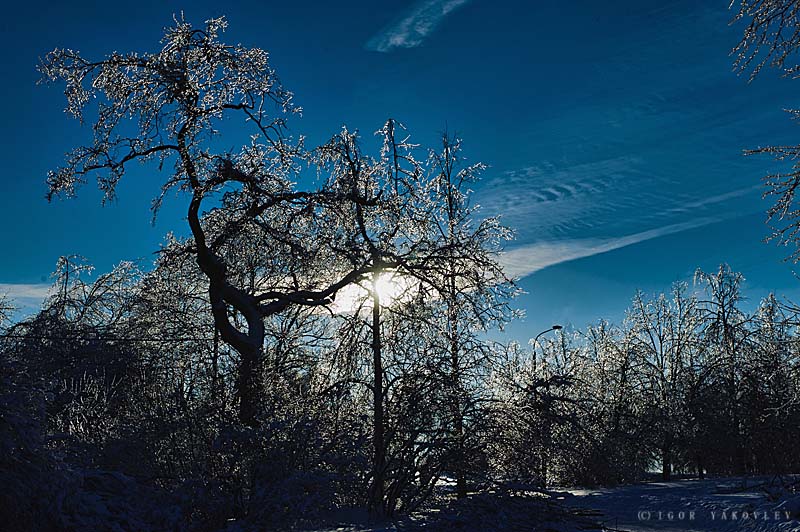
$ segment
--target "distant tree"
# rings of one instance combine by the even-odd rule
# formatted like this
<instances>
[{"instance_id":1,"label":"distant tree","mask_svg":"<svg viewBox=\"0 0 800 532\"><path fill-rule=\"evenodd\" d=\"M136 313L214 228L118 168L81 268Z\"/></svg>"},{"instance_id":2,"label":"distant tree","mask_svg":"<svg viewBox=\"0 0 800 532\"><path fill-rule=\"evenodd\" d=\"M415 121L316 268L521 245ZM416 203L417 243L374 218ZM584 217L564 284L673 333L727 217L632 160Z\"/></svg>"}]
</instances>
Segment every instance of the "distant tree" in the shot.
<instances>
[{"instance_id":1,"label":"distant tree","mask_svg":"<svg viewBox=\"0 0 800 532\"><path fill-rule=\"evenodd\" d=\"M673 470L680 459L679 453L684 449L687 430L686 396L693 371L694 354L699 347L698 339L699 319L695 298L686 295L687 287L685 283L674 285L671 300L662 294L655 299L648 301L638 292L627 315L636 339L636 379L640 381L640 392L647 411L645 415L662 465L662 479L670 480Z\"/></svg>"},{"instance_id":2,"label":"distant tree","mask_svg":"<svg viewBox=\"0 0 800 532\"><path fill-rule=\"evenodd\" d=\"M761 301L754 320L754 349L744 383L743 399L747 416L751 419L760 419L759 428L752 433L751 449L755 470L765 473L779 473L796 467L797 461L795 454L790 451L800 429L800 406L796 397L798 346L794 331L797 315L780 303L774 295L770 294Z\"/></svg>"},{"instance_id":3,"label":"distant tree","mask_svg":"<svg viewBox=\"0 0 800 532\"><path fill-rule=\"evenodd\" d=\"M562 480L553 474L551 464L558 461L558 456L563 450L556 435L566 426L576 424L575 412L579 402L573 390L577 383L579 369L570 364L565 345L560 342L546 343L543 348L536 343L528 350L522 350L517 344L512 344L504 349L502 364L497 366L496 371L499 386L497 399L501 402L494 409L498 419L500 438L499 466L504 476L546 487L551 480Z\"/></svg>"},{"instance_id":4,"label":"distant tree","mask_svg":"<svg viewBox=\"0 0 800 532\"><path fill-rule=\"evenodd\" d=\"M581 475L579 482L609 484L628 482L640 479L650 464L651 452L646 443L650 432L643 415L643 401L640 387L641 383L637 375L637 337L629 322L620 327L601 321L586 330L586 359L591 365L582 381L583 387L581 394L588 397L591 411L587 428L590 433L589 452L581 462Z\"/></svg>"},{"instance_id":5,"label":"distant tree","mask_svg":"<svg viewBox=\"0 0 800 532\"><path fill-rule=\"evenodd\" d=\"M13 312L14 312L15 308L7 296L4 294L0 296L0 327L5 325L11 321L11 317Z\"/></svg>"},{"instance_id":6,"label":"distant tree","mask_svg":"<svg viewBox=\"0 0 800 532\"><path fill-rule=\"evenodd\" d=\"M714 432L720 447L718 455L724 462L717 465L728 473L742 474L748 470L747 441L752 427L742 408L743 381L750 359L753 332L749 325L753 319L741 310L743 275L732 270L728 264L722 264L715 273L708 273L698 269L695 275L696 282L705 289L705 296L698 301L698 309L703 322L700 339L708 353L706 358L717 403Z\"/></svg>"}]
</instances>

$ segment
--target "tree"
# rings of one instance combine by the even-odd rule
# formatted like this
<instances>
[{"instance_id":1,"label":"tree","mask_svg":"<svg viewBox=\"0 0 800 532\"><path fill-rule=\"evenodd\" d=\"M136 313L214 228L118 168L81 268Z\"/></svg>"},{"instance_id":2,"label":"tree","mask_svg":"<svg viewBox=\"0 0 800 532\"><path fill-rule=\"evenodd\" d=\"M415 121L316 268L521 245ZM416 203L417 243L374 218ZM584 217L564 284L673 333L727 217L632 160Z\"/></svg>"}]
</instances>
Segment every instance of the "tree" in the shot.
<instances>
[{"instance_id":1,"label":"tree","mask_svg":"<svg viewBox=\"0 0 800 532\"><path fill-rule=\"evenodd\" d=\"M449 351L457 367L463 344L452 349L460 305L485 325L504 303L484 303L507 293L507 281L493 256L507 233L493 218L472 226L461 188L481 165L454 174L458 147L445 141L445 154L421 163L414 157L418 147L399 137L403 127L390 119L378 133L383 142L379 155L372 158L363 152L357 134L345 130L313 151L285 135L286 119L297 110L269 64L266 51L221 43L218 36L226 27L225 19L212 19L200 30L181 20L166 32L163 49L156 54L114 54L94 62L69 49L55 49L39 66L47 81L65 80L69 113L82 121L88 102L98 101L93 143L70 153L66 166L49 174L50 196L71 194L91 174L109 199L130 162L158 160L159 168L172 163L174 172L164 181L161 197L153 203L156 212L164 195L174 188L189 195L187 214L192 239L184 243L173 243L164 256L192 255L207 281L208 302L214 321L214 332L239 354L236 387L241 422L256 426L268 324L298 309L330 306L339 291L353 283L371 283L371 323L373 458L371 507L386 510L384 498L386 461L385 402L387 396L381 333L384 308L377 285L382 275L395 274L428 298L447 300L451 343ZM252 140L237 153L216 151L216 138L229 116L242 118L253 130ZM319 180L317 188L300 189L294 181ZM461 405L454 405L454 424L464 425ZM135 118L133 131L122 119Z\"/></svg>"},{"instance_id":2,"label":"tree","mask_svg":"<svg viewBox=\"0 0 800 532\"><path fill-rule=\"evenodd\" d=\"M504 275L495 258L508 233L494 218L475 221L463 189L483 165L477 165L457 170L460 159L458 142L445 136L441 153L431 151L427 160L419 161L418 146L397 135L404 134L402 125L391 119L377 133L383 142L379 157L370 157L361 150L356 135L345 130L320 149L322 161L339 184L364 199L340 214L346 229L352 228L352 237L342 246L334 247L334 253L347 264L370 264L373 271L362 277L364 298L358 304L369 309L369 318L365 325L359 312L351 313L353 338L360 338L368 329L371 372L368 386L372 394L373 464L370 504L374 512L391 514L402 485L415 477L405 475L402 482L384 477L394 457L385 455L392 445L385 415L392 382L408 397L429 386L431 378L438 378L438 385L449 392L448 415L454 436L455 447L450 464L461 463L457 449L464 446L464 412L469 407L460 403L461 386L470 379L464 372L466 360L460 361L476 343L467 341L476 328L503 321L508 297L514 293L513 285ZM431 342L420 351L432 359L423 364L428 367L444 366L444 374L418 373L416 363L412 364L413 371L393 375L386 365L387 361L405 358L419 344L402 335L411 345L401 345L394 336L407 329L393 325L393 335L384 335L387 319L412 322L419 328L440 327L435 334L419 334ZM408 305L383 300L379 285L392 277L402 299L409 299ZM460 474L460 491L465 491L464 475ZM441 337L448 339L443 346L436 341Z\"/></svg>"},{"instance_id":3,"label":"tree","mask_svg":"<svg viewBox=\"0 0 800 532\"><path fill-rule=\"evenodd\" d=\"M512 344L504 349L505 361L498 367L499 387L499 404L495 411L500 417L502 448L500 455L501 470L507 477L534 483L545 488L549 481L556 478L551 469L551 462L557 461L556 435L565 427L575 423L575 409L577 402L573 388L576 384L577 368L572 365L562 336L562 342L544 344L542 356L537 353L538 343L531 343L530 351L520 349L518 345Z\"/></svg>"},{"instance_id":4,"label":"tree","mask_svg":"<svg viewBox=\"0 0 800 532\"><path fill-rule=\"evenodd\" d=\"M476 336L494 326L502 327L511 316L508 306L509 299L515 295L515 286L505 275L497 260L498 244L511 237L508 230L499 225L497 219L487 219L474 228L472 218L474 210L470 205L467 186L476 180L485 167L481 164L464 166L460 140L445 133L442 137L442 148L440 152L430 152L436 174L434 182L443 206L437 219L437 229L446 247L446 268L440 281L438 294L443 306L443 318L440 333L447 343L437 351L447 354L447 358L436 366L447 368L444 380L448 392L453 446L451 456L456 478L457 497L464 498L467 494L467 471L471 462L468 442L469 422L479 410L480 392L476 387L486 383L486 370L492 365L488 357L491 352Z\"/></svg>"},{"instance_id":5,"label":"tree","mask_svg":"<svg viewBox=\"0 0 800 532\"><path fill-rule=\"evenodd\" d=\"M4 325L11 320L12 313L14 312L15 308L11 303L6 295L0 295L0 326Z\"/></svg>"},{"instance_id":6,"label":"tree","mask_svg":"<svg viewBox=\"0 0 800 532\"><path fill-rule=\"evenodd\" d=\"M795 397L796 385L793 381L797 365L797 339L792 334L793 324L797 322L797 316L778 301L775 295L771 294L762 300L754 320L755 332L754 337L755 349L745 378L743 394L745 413L749 419L760 419L759 429L752 433L751 451L756 468L761 472L777 473L792 468L796 462L795 453L789 451L797 437L798 425L798 404Z\"/></svg>"},{"instance_id":7,"label":"tree","mask_svg":"<svg viewBox=\"0 0 800 532\"><path fill-rule=\"evenodd\" d=\"M629 322L620 327L601 321L587 329L584 358L589 366L580 382L582 386L580 395L587 398L589 412L585 429L589 434L588 448L585 457L581 456L578 482L589 483L616 484L640 479L650 464L650 450L645 444L649 430L642 415L643 407L640 387L641 382L637 377L636 354L637 338Z\"/></svg>"},{"instance_id":8,"label":"tree","mask_svg":"<svg viewBox=\"0 0 800 532\"><path fill-rule=\"evenodd\" d=\"M800 2L793 0L741 0L735 21L743 20L747 23L741 40L732 51L735 56L734 66L740 73L750 70L750 80L754 79L765 66L783 69L785 77L797 78L800 73L800 66L790 61L800 48ZM800 181L800 146L785 145L781 146L769 146L745 151L746 155L769 154L778 160L792 163L791 170L768 175L764 178L766 189L762 196L773 199L773 203L767 211L768 222L773 225L773 233L768 239L793 248L788 257L795 263L800 262L800 211L796 198ZM788 113L794 118L800 118L800 110L789 108Z\"/></svg>"},{"instance_id":9,"label":"tree","mask_svg":"<svg viewBox=\"0 0 800 532\"><path fill-rule=\"evenodd\" d=\"M698 309L703 323L701 339L708 354L706 358L717 397L720 402L716 417L716 432L727 436L720 441L724 451L719 455L728 461L718 465L730 473L742 474L748 467L746 449L750 426L742 411L743 379L749 359L752 330L748 327L752 319L739 308L742 299L741 286L744 279L740 273L733 272L728 264L721 264L716 273L707 273L698 269L695 275L696 282L705 286L706 297L698 302Z\"/></svg>"},{"instance_id":10,"label":"tree","mask_svg":"<svg viewBox=\"0 0 800 532\"><path fill-rule=\"evenodd\" d=\"M219 335L240 354L237 387L240 420L248 424L255 424L257 377L265 338L264 319L295 305L319 306L328 304L340 289L376 268L372 262L350 263L345 271L328 270L327 275L304 276L310 270L319 273L331 257L330 249L353 238L349 227L336 221L341 206L381 201L374 197L367 200L349 183L339 183L336 174L317 189L299 190L293 183L306 163L324 164L330 151L323 149L321 158L304 150L302 142L292 142L285 134L286 118L299 110L292 104L292 94L281 86L264 50L221 43L218 36L228 26L224 18L209 20L201 30L180 19L166 31L162 49L156 53L115 53L93 62L71 49L55 49L46 56L40 66L44 81L65 81L68 113L82 121L87 105L98 102L92 144L72 150L65 166L48 174L49 198L60 195L72 196L89 175L94 175L107 200L114 197L116 186L131 163L157 160L159 169L172 163L173 173L163 182L161 198L173 188L189 194L187 217L193 240L185 250L193 254L208 283L210 306ZM245 232L260 234L261 252L272 257L276 263L267 283L244 287L231 277L231 265L225 258L225 249ZM215 139L227 116L237 117L251 127L253 140L238 153L215 152ZM203 210L211 200L218 203L204 218ZM242 316L244 324L236 324L233 316ZM129 128L128 117L135 119L135 128ZM154 212L160 204L160 198L154 202Z\"/></svg>"},{"instance_id":11,"label":"tree","mask_svg":"<svg viewBox=\"0 0 800 532\"><path fill-rule=\"evenodd\" d=\"M686 419L686 395L693 369L692 364L698 344L697 335L699 324L695 298L686 296L687 285L680 282L673 287L671 301L663 293L654 300L646 301L641 293L637 293L628 315L636 340L637 378L641 380L640 390L648 412L648 424L652 430L654 445L660 455L663 480L670 480L674 465L678 461L687 430L684 424Z\"/></svg>"}]
</instances>

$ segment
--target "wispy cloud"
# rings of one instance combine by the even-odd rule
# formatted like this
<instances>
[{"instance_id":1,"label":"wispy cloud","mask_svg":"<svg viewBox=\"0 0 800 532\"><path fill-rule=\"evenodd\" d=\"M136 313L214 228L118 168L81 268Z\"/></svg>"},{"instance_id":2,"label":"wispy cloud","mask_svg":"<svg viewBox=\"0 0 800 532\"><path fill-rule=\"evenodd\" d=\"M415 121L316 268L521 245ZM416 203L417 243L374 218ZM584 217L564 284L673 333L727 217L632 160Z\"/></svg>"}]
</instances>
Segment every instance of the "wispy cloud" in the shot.
<instances>
[{"instance_id":1,"label":"wispy cloud","mask_svg":"<svg viewBox=\"0 0 800 532\"><path fill-rule=\"evenodd\" d=\"M599 254L632 245L637 243L707 225L720 221L720 218L700 218L687 222L674 224L620 237L601 239L581 239L539 242L512 249L502 254L500 261L507 275L511 277L523 277L553 265Z\"/></svg>"},{"instance_id":2,"label":"wispy cloud","mask_svg":"<svg viewBox=\"0 0 800 532\"><path fill-rule=\"evenodd\" d=\"M0 297L5 296L9 299L9 303L16 308L18 313L23 314L33 313L39 310L43 301L50 295L51 284L22 284L0 283Z\"/></svg>"},{"instance_id":3,"label":"wispy cloud","mask_svg":"<svg viewBox=\"0 0 800 532\"><path fill-rule=\"evenodd\" d=\"M673 213L688 212L727 201L733 199L742 197L763 189L763 184L756 184L750 186L737 189L731 191L705 198L701 198L693 201L688 201L676 207L671 208L668 212Z\"/></svg>"},{"instance_id":4,"label":"wispy cloud","mask_svg":"<svg viewBox=\"0 0 800 532\"><path fill-rule=\"evenodd\" d=\"M499 175L487 181L475 197L487 214L501 215L504 223L518 230L518 239L524 243L544 240L594 237L597 232L608 234L623 234L629 230L631 222L635 227L665 225L679 220L642 220L651 213L664 211L665 197L662 191L668 187L667 178L647 171L642 161L633 156L620 156L570 164L548 162Z\"/></svg>"},{"instance_id":5,"label":"wispy cloud","mask_svg":"<svg viewBox=\"0 0 800 532\"><path fill-rule=\"evenodd\" d=\"M434 31L444 18L451 13L469 2L469 0L425 0L415 5L403 18L380 31L367 42L366 48L373 51L386 52L396 48L412 48L420 45L430 33Z\"/></svg>"},{"instance_id":6,"label":"wispy cloud","mask_svg":"<svg viewBox=\"0 0 800 532\"><path fill-rule=\"evenodd\" d=\"M0 283L0 295L4 294L13 299L22 298L34 298L43 299L49 295L51 284L20 284Z\"/></svg>"}]
</instances>

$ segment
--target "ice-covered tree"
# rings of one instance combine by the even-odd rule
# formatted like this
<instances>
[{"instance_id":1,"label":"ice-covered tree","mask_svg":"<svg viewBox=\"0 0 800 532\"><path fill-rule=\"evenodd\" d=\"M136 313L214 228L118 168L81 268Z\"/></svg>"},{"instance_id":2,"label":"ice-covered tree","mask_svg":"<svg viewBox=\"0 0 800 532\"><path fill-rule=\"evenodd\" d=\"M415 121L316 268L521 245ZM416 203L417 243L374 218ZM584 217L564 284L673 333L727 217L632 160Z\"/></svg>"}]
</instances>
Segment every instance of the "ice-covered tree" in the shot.
<instances>
[{"instance_id":1,"label":"ice-covered tree","mask_svg":"<svg viewBox=\"0 0 800 532\"><path fill-rule=\"evenodd\" d=\"M743 378L750 360L753 330L750 326L752 318L741 309L743 275L733 271L727 264L723 264L713 273L698 270L695 275L696 282L705 289L705 295L698 300L698 308L702 322L701 341L706 352L706 362L718 404L715 429L727 436L721 443L727 449L719 455L728 462L719 466L729 468L729 472L741 473L747 466L746 441L750 426L743 414L742 407Z\"/></svg>"},{"instance_id":2,"label":"ice-covered tree","mask_svg":"<svg viewBox=\"0 0 800 532\"><path fill-rule=\"evenodd\" d=\"M797 53L800 48L800 2L793 0L741 0L730 4L739 6L734 21L746 23L742 38L731 52L735 56L734 67L741 73L749 71L751 81L766 67L782 69L785 76L796 79L800 73L800 66L797 62ZM786 163L787 170L767 175L764 179L766 187L763 196L773 201L767 212L768 221L774 229L769 239L791 247L788 258L795 262L800 261L800 209L797 202L797 195L800 184L800 145L790 145L769 146L746 150L747 155L766 154ZM800 109L787 109L790 116L795 119L800 117Z\"/></svg>"},{"instance_id":3,"label":"ice-covered tree","mask_svg":"<svg viewBox=\"0 0 800 532\"><path fill-rule=\"evenodd\" d=\"M671 300L663 294L652 300L646 300L641 293L637 293L628 312L628 320L635 336L636 378L640 383L641 400L645 403L647 423L652 428L653 445L661 462L663 480L670 480L673 469L673 464L679 460L687 430L686 395L689 389L694 368L695 354L699 346L698 338L699 320L695 298L686 294L687 287L684 282L673 287Z\"/></svg>"},{"instance_id":4,"label":"ice-covered tree","mask_svg":"<svg viewBox=\"0 0 800 532\"><path fill-rule=\"evenodd\" d=\"M4 294L0 296L0 326L6 325L11 319L12 314L15 308L7 296Z\"/></svg>"},{"instance_id":5,"label":"ice-covered tree","mask_svg":"<svg viewBox=\"0 0 800 532\"><path fill-rule=\"evenodd\" d=\"M72 195L89 176L95 176L106 198L114 198L117 184L132 162L152 162L159 168L172 168L163 181L161 197L153 203L156 210L163 196L174 189L188 196L187 217L193 240L187 248L207 278L210 306L219 335L240 354L237 389L240 420L251 425L255 421L257 380L265 336L264 319L295 305L314 306L327 305L340 289L374 269L374 261L331 264L331 250L358 237L337 218L353 205L382 202L382 197L367 197L349 181L340 182L336 173L319 185L303 189L295 185L307 164L321 164L331 149L309 152L285 135L286 118L297 111L290 93L280 83L264 50L225 44L218 39L228 23L221 17L196 28L181 19L165 32L161 50L155 53L114 53L94 61L73 50L58 48L46 55L39 68L46 82L64 81L68 113L80 120L92 115L93 142L70 152L65 166L49 173L50 196ZM275 268L264 283L243 287L233 276L224 251L244 233L259 235L260 252L273 258ZM231 121L237 119L251 130L252 140L235 153L220 149L216 138Z\"/></svg>"},{"instance_id":6,"label":"ice-covered tree","mask_svg":"<svg viewBox=\"0 0 800 532\"><path fill-rule=\"evenodd\" d=\"M428 154L410 141L400 124L390 119L378 133L383 142L379 156L371 158L361 150L355 134L344 131L319 150L329 172L341 184L361 193L365 200L342 213L341 222L355 231L346 245L334 247L335 256L350 264L371 263L374 272L362 278L363 291L355 306L369 311L366 321L357 309L348 318L348 345L361 336L360 346L369 346L370 370L366 378L372 398L373 458L371 505L374 511L393 513L400 493L409 493L406 484L415 481L416 475L398 475L394 465L401 454L433 444L444 447L441 436L425 443L399 443L388 427L398 420L386 418L386 412L432 384L448 397L430 421L449 420L449 467L461 469L465 434L465 416L475 414L471 405L465 401L466 386L475 385L481 351L474 335L479 328L503 322L507 313L506 304L515 291L497 262L497 254L508 233L494 218L478 220L467 202L467 184L475 179L481 165L460 168L459 144L446 137L442 149ZM464 472L457 471L461 493L465 490ZM387 285L394 288L394 302L384 292ZM416 329L417 339L402 332ZM400 397L400 403L392 403L392 397ZM408 345L397 341L400 334Z\"/></svg>"},{"instance_id":7,"label":"ice-covered tree","mask_svg":"<svg viewBox=\"0 0 800 532\"><path fill-rule=\"evenodd\" d=\"M442 137L442 148L430 153L436 201L441 205L435 218L434 236L443 242L446 261L435 282L437 292L433 300L438 303L434 312L435 344L430 351L441 357L435 367L442 369L442 381L447 397L451 435L449 448L450 466L455 475L457 496L463 498L467 493L467 479L471 464L476 463L476 450L483 446L479 438L486 380L492 365L492 351L479 335L494 327L501 327L514 315L508 305L516 290L513 282L507 279L497 259L502 242L510 237L510 231L499 225L497 219L475 220L475 209L470 203L470 186L477 181L485 166L481 164L466 165L461 140L445 133Z\"/></svg>"}]
</instances>

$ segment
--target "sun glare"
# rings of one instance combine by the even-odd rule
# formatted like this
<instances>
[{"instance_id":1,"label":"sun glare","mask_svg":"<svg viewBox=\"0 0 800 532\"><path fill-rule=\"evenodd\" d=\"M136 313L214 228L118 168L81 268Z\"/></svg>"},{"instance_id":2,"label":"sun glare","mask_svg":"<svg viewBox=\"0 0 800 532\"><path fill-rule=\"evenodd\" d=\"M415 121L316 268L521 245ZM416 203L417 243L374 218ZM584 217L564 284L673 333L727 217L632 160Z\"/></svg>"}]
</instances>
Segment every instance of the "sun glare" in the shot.
<instances>
[{"instance_id":1,"label":"sun glare","mask_svg":"<svg viewBox=\"0 0 800 532\"><path fill-rule=\"evenodd\" d=\"M378 294L380 302L382 306L390 306L403 294L403 288L395 278L395 274L383 273L379 275L375 284L375 288Z\"/></svg>"},{"instance_id":2,"label":"sun glare","mask_svg":"<svg viewBox=\"0 0 800 532\"><path fill-rule=\"evenodd\" d=\"M338 292L332 307L334 313L344 313L355 312L362 308L371 309L371 283L367 281L361 285L355 284L347 286ZM392 306L404 297L410 284L407 280L395 273L384 272L378 276L375 286L382 307Z\"/></svg>"}]
</instances>

